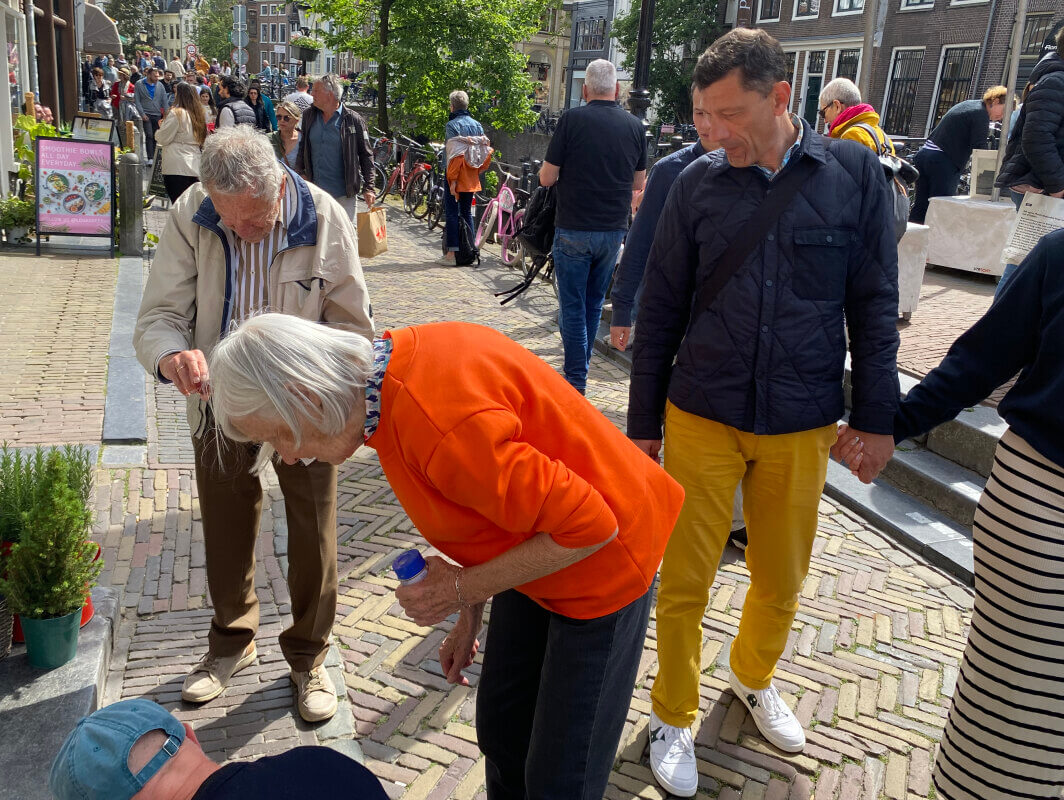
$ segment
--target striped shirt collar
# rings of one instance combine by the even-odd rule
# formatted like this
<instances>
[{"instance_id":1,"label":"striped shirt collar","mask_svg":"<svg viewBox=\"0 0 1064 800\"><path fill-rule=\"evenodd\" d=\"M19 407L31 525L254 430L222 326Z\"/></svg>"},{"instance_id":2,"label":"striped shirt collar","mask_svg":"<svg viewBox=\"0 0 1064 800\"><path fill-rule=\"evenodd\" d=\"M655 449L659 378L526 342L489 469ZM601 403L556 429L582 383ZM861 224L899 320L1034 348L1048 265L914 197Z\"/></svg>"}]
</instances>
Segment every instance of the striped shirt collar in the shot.
<instances>
[{"instance_id":1,"label":"striped shirt collar","mask_svg":"<svg viewBox=\"0 0 1064 800\"><path fill-rule=\"evenodd\" d=\"M366 418L364 426L364 438L368 441L376 431L381 421L381 396L383 380L392 354L393 341L390 337L376 338L373 342L373 351L374 355L373 368L367 382L365 390L366 400Z\"/></svg>"},{"instance_id":2,"label":"striped shirt collar","mask_svg":"<svg viewBox=\"0 0 1064 800\"><path fill-rule=\"evenodd\" d=\"M790 113L791 120L797 129L797 138L793 144L784 155L779 170L775 170L759 165L755 165L770 181L780 174L795 154L799 152L802 142L804 133L804 129L801 121L796 114Z\"/></svg>"}]
</instances>

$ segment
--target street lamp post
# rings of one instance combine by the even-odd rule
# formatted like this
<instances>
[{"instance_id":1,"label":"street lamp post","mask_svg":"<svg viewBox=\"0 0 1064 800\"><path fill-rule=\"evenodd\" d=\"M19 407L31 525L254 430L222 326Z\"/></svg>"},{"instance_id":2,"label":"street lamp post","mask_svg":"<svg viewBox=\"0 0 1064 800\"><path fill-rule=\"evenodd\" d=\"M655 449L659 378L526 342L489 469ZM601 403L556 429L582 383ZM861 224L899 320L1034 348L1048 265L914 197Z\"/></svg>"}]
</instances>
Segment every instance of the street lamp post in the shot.
<instances>
[{"instance_id":1,"label":"street lamp post","mask_svg":"<svg viewBox=\"0 0 1064 800\"><path fill-rule=\"evenodd\" d=\"M629 109L646 124L646 114L650 105L649 76L653 24L655 9L655 0L642 0L641 4L638 33L634 86L629 96Z\"/></svg>"}]
</instances>

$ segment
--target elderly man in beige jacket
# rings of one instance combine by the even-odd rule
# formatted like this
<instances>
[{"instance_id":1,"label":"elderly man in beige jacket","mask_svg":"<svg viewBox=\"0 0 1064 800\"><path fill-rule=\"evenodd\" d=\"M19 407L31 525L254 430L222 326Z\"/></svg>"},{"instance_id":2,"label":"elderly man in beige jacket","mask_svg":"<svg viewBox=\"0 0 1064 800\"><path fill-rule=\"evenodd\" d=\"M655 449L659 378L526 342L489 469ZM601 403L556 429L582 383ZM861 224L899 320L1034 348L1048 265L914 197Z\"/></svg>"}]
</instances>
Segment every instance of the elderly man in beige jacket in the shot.
<instances>
[{"instance_id":1,"label":"elderly man in beige jacket","mask_svg":"<svg viewBox=\"0 0 1064 800\"><path fill-rule=\"evenodd\" d=\"M216 132L203 146L200 183L189 188L173 207L146 285L134 335L139 361L160 381L173 383L187 398L205 543L207 577L214 608L207 652L185 680L181 695L188 702L205 702L221 694L235 672L253 663L259 614L255 586L255 548L262 498L259 477L250 473L256 451L248 445L225 440L213 425L206 357L225 334L250 315L269 310L347 328L372 339L373 331L368 295L357 255L356 235L349 217L335 200L279 163L267 138L245 125ZM323 664L337 600L336 529L336 466L320 462L285 464L274 463L284 500L288 527L289 588L293 621L279 637L282 651L291 668L299 712L309 722L328 719L336 712L337 695Z\"/></svg>"}]
</instances>

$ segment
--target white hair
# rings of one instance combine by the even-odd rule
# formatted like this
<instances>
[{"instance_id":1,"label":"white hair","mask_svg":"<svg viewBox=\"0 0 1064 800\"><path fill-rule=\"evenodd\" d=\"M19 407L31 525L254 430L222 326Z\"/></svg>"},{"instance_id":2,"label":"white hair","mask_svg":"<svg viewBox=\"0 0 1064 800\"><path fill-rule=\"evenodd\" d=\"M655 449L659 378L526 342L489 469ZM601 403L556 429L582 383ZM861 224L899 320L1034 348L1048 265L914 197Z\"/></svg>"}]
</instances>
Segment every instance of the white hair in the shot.
<instances>
[{"instance_id":1,"label":"white hair","mask_svg":"<svg viewBox=\"0 0 1064 800\"><path fill-rule=\"evenodd\" d=\"M249 125L240 125L220 129L206 139L202 149L200 169L200 178L207 191L230 195L250 194L254 198L276 198L279 194L284 172L269 140Z\"/></svg>"},{"instance_id":2,"label":"white hair","mask_svg":"<svg viewBox=\"0 0 1064 800\"><path fill-rule=\"evenodd\" d=\"M613 96L616 90L617 80L615 64L605 59L595 59L586 68L584 79L584 84L587 88L589 94L596 97L605 96Z\"/></svg>"},{"instance_id":3,"label":"white hair","mask_svg":"<svg viewBox=\"0 0 1064 800\"><path fill-rule=\"evenodd\" d=\"M333 94L339 104L342 99L344 88L338 75L331 73L327 73L318 79L327 91Z\"/></svg>"},{"instance_id":4,"label":"white hair","mask_svg":"<svg viewBox=\"0 0 1064 800\"><path fill-rule=\"evenodd\" d=\"M329 327L286 314L268 313L251 317L216 346L208 359L212 391L211 406L217 425L224 435L236 441L249 441L237 426L239 420L251 416L267 421L281 421L290 429L298 446L304 426L312 426L326 435L338 435L343 431L357 405L364 403L364 389L373 369L373 351L371 343L362 336L340 328ZM259 465L272 454L272 448L264 448L268 452L259 455Z\"/></svg>"},{"instance_id":5,"label":"white hair","mask_svg":"<svg viewBox=\"0 0 1064 800\"><path fill-rule=\"evenodd\" d=\"M452 109L456 111L461 110L467 110L469 105L469 98L467 93L462 90L455 90L450 93L449 98L449 102Z\"/></svg>"},{"instance_id":6,"label":"white hair","mask_svg":"<svg viewBox=\"0 0 1064 800\"><path fill-rule=\"evenodd\" d=\"M832 79L821 92L819 98L819 103L821 107L838 100L845 109L861 104L862 100L859 88L850 79L843 77Z\"/></svg>"}]
</instances>

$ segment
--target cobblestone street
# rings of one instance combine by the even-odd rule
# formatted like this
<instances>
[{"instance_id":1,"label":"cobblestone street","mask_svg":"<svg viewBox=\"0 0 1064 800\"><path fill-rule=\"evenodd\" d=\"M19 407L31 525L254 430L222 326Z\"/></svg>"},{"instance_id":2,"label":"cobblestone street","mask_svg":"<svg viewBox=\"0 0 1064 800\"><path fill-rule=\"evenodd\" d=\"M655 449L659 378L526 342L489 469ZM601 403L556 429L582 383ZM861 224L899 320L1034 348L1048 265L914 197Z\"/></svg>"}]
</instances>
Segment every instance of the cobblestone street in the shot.
<instances>
[{"instance_id":1,"label":"cobblestone street","mask_svg":"<svg viewBox=\"0 0 1064 800\"><path fill-rule=\"evenodd\" d=\"M141 462L100 468L97 484L98 534L106 564L101 583L122 588L122 614L103 702L138 696L154 698L193 726L206 750L217 759L252 757L322 740L358 739L368 764L394 798L475 798L483 795L483 768L473 724L478 667L469 669L471 687L452 687L442 679L435 653L451 622L423 629L406 618L394 599L390 560L400 549L424 545L390 490L372 451L364 448L339 470L340 603L334 628L333 673L342 679L348 702L331 722L313 727L299 720L277 637L287 618L287 528L277 480L269 473L257 554L261 617L257 663L237 675L224 695L198 708L181 702L179 684L205 649L210 613L198 503L183 401L172 388L148 384L149 440ZM930 772L965 641L972 599L969 588L916 560L857 516L825 500L802 604L777 674L778 685L808 731L808 747L801 755L787 755L766 744L728 686L728 654L749 582L741 553L728 550L705 616L701 693L704 716L696 736L702 796L734 800L931 798ZM112 260L75 260L78 274L44 259L25 259L37 275L34 296L49 294L41 275L56 283L46 307L6 291L1 302L0 434L20 443L99 440L114 269ZM519 279L500 264L493 245L479 270L436 267L440 236L391 209L389 213L389 252L364 264L378 329L456 318L497 328L558 368L562 355L551 288L542 282L505 308L491 294ZM902 368L919 374L936 364L950 343L989 303L994 284L935 270L928 273L921 305L903 332ZM653 618L633 697L616 697L630 709L608 798L664 798L651 776L646 758L649 693L657 668ZM627 406L627 372L596 354L588 383L588 399L620 426ZM18 261L2 259L8 286L31 282ZM157 231L166 213L154 210L148 225ZM49 412L58 401L64 416Z\"/></svg>"}]
</instances>

